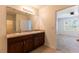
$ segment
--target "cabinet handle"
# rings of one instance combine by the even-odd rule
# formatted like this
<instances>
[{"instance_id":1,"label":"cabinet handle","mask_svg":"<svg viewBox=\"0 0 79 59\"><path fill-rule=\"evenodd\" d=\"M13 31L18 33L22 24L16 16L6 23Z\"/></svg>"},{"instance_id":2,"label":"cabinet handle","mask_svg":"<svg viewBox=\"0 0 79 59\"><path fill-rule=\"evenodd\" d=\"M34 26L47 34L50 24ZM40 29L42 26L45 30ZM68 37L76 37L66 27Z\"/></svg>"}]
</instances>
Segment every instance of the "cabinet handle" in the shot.
<instances>
[{"instance_id":1,"label":"cabinet handle","mask_svg":"<svg viewBox=\"0 0 79 59\"><path fill-rule=\"evenodd\" d=\"M25 40L24 43L25 45Z\"/></svg>"}]
</instances>

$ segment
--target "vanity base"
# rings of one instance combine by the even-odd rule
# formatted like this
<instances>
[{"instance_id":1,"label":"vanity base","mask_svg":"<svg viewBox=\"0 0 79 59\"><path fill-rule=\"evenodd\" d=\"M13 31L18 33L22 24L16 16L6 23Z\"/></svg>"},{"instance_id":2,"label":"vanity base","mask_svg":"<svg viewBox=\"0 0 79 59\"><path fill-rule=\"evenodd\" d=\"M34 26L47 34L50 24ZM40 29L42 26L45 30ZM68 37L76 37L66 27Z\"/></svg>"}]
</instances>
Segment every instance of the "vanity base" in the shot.
<instances>
[{"instance_id":1,"label":"vanity base","mask_svg":"<svg viewBox=\"0 0 79 59\"><path fill-rule=\"evenodd\" d=\"M38 33L27 35L20 36L16 37L8 38L7 43L8 41L7 46L8 44L7 52L10 53L25 53L30 52L35 49L43 45L44 45L45 39L44 41L45 37L45 33L43 32L39 32L41 33Z\"/></svg>"}]
</instances>

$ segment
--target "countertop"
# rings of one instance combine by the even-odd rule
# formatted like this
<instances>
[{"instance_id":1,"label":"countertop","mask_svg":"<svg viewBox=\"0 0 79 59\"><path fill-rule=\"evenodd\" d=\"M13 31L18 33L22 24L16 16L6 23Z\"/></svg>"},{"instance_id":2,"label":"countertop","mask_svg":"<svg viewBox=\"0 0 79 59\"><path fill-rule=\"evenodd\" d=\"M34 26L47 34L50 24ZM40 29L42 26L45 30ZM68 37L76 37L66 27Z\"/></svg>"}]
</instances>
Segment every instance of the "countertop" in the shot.
<instances>
[{"instance_id":1,"label":"countertop","mask_svg":"<svg viewBox=\"0 0 79 59\"><path fill-rule=\"evenodd\" d=\"M29 32L25 32L17 33L7 34L7 38L17 37L20 36L33 34L38 33L45 32L43 31L27 31Z\"/></svg>"}]
</instances>

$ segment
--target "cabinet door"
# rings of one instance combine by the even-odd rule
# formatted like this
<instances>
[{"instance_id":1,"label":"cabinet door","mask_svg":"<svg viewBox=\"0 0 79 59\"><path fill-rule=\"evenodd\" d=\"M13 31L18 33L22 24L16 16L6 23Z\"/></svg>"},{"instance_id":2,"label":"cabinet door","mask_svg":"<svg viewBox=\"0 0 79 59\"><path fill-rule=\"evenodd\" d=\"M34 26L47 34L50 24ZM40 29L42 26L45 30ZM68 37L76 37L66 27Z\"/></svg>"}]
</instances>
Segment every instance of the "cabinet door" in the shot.
<instances>
[{"instance_id":1,"label":"cabinet door","mask_svg":"<svg viewBox=\"0 0 79 59\"><path fill-rule=\"evenodd\" d=\"M8 44L8 52L13 53L19 53L23 52L23 42L18 42L20 41Z\"/></svg>"},{"instance_id":2,"label":"cabinet door","mask_svg":"<svg viewBox=\"0 0 79 59\"><path fill-rule=\"evenodd\" d=\"M34 44L35 48L40 46L44 44L44 33L39 33L35 35L34 36Z\"/></svg>"},{"instance_id":3,"label":"cabinet door","mask_svg":"<svg viewBox=\"0 0 79 59\"><path fill-rule=\"evenodd\" d=\"M38 37L34 38L34 44L35 48L40 46L44 44L44 39L42 38L36 38Z\"/></svg>"},{"instance_id":4,"label":"cabinet door","mask_svg":"<svg viewBox=\"0 0 79 59\"><path fill-rule=\"evenodd\" d=\"M33 46L34 48L34 42L32 38L27 38L29 39L24 40L24 52L28 52L34 49Z\"/></svg>"}]
</instances>

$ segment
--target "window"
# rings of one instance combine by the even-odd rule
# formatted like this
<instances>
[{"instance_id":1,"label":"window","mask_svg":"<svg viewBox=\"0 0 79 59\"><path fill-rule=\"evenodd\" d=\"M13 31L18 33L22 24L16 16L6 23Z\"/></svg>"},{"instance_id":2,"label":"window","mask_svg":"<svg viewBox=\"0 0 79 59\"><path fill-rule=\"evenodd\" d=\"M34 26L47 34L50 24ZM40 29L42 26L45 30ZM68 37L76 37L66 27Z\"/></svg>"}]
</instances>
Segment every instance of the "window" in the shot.
<instances>
[{"instance_id":1,"label":"window","mask_svg":"<svg viewBox=\"0 0 79 59\"><path fill-rule=\"evenodd\" d=\"M75 18L67 18L69 19L65 19L64 22L64 31L79 31L79 19Z\"/></svg>"}]
</instances>

